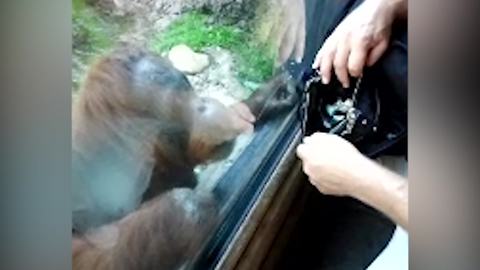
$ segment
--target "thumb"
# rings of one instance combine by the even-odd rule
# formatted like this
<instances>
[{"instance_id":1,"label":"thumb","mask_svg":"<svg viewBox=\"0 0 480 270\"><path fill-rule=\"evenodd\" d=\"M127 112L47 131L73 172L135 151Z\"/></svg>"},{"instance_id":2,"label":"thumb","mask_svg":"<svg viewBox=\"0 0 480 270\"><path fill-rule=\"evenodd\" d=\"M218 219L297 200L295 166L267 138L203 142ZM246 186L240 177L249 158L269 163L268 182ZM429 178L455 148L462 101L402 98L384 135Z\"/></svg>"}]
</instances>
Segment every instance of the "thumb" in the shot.
<instances>
[{"instance_id":1,"label":"thumb","mask_svg":"<svg viewBox=\"0 0 480 270\"><path fill-rule=\"evenodd\" d=\"M305 144L301 144L297 146L296 152L297 156L303 161L303 160L306 156L307 152L307 148Z\"/></svg>"}]
</instances>

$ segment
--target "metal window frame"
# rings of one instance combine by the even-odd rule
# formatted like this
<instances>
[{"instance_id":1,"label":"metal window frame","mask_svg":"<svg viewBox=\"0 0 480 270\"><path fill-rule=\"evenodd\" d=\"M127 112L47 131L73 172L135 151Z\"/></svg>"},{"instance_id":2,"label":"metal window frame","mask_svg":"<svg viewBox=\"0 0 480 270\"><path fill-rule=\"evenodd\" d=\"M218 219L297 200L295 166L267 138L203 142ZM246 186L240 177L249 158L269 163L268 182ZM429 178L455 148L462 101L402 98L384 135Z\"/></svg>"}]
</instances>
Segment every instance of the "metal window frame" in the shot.
<instances>
[{"instance_id":1,"label":"metal window frame","mask_svg":"<svg viewBox=\"0 0 480 270\"><path fill-rule=\"evenodd\" d=\"M221 223L212 234L209 240L193 262L191 269L221 269L233 247L241 236L248 229L245 225L261 199L265 194L274 192L282 182L295 160L295 147L300 139L300 127L295 108L287 115L264 125L257 131L255 136L244 151L220 180L214 189L213 192L222 207L225 214ZM255 224L249 224L250 228Z\"/></svg>"}]
</instances>

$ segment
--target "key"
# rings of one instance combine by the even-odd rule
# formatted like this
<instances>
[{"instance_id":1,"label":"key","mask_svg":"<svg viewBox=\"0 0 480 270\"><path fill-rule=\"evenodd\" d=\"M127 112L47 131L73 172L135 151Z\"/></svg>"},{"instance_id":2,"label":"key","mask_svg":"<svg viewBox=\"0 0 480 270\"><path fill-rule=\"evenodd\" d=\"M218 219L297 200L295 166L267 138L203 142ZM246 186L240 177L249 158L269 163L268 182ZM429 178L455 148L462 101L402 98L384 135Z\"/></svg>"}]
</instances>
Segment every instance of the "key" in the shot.
<instances>
[{"instance_id":1,"label":"key","mask_svg":"<svg viewBox=\"0 0 480 270\"><path fill-rule=\"evenodd\" d=\"M317 83L322 79L318 70L315 70L310 77L306 80L304 89L303 90L301 94L301 103L299 107L299 116L301 123L301 127L302 137L306 136L308 121L309 121L308 116L310 104L310 87L312 83Z\"/></svg>"}]
</instances>

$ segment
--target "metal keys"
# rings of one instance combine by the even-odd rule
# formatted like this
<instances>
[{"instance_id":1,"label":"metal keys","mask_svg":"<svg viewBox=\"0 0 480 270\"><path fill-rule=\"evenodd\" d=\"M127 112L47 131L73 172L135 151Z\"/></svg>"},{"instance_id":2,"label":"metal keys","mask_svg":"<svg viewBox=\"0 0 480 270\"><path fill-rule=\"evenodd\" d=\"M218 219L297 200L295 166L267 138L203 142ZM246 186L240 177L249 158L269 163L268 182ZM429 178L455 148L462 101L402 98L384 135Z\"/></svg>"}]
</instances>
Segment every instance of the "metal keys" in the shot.
<instances>
[{"instance_id":1,"label":"metal keys","mask_svg":"<svg viewBox=\"0 0 480 270\"><path fill-rule=\"evenodd\" d=\"M310 78L306 81L305 86L302 92L301 93L299 111L299 116L301 123L301 130L303 138L306 134L306 131L308 119L308 112L310 104L310 87L312 83L316 83L320 82L321 78L319 71L315 71L315 74Z\"/></svg>"},{"instance_id":2,"label":"metal keys","mask_svg":"<svg viewBox=\"0 0 480 270\"><path fill-rule=\"evenodd\" d=\"M360 111L355 108L357 94L363 77L359 77L356 82L355 87L353 91L352 97L347 99L343 101L340 98L334 105L327 105L327 111L330 117L340 122L330 129L329 133L336 134L343 136L346 135L351 134L360 113Z\"/></svg>"},{"instance_id":3,"label":"metal keys","mask_svg":"<svg viewBox=\"0 0 480 270\"><path fill-rule=\"evenodd\" d=\"M357 94L361 85L362 77L359 77L356 81L354 90L351 97L344 100L340 98L333 104L327 104L325 110L328 117L323 119L323 126L328 129L330 133L342 136L351 134L360 113L360 111L355 108ZM301 128L302 136L306 135L307 122L309 121L308 116L311 94L311 84L320 82L321 76L319 72L315 70L315 73L306 81L305 86L301 94L301 103L299 107L299 118L301 122Z\"/></svg>"}]
</instances>

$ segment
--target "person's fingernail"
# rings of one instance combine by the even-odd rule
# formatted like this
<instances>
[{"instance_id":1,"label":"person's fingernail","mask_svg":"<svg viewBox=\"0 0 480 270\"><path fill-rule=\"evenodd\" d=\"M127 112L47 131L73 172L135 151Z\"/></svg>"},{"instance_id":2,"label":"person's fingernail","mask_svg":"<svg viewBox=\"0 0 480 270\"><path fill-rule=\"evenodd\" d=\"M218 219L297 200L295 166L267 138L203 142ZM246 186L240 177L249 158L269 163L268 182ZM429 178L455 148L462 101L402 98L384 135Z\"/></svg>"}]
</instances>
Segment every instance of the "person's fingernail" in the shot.
<instances>
[{"instance_id":1,"label":"person's fingernail","mask_svg":"<svg viewBox=\"0 0 480 270\"><path fill-rule=\"evenodd\" d=\"M324 84L328 84L329 82L329 81L328 77L324 76L322 76L322 83Z\"/></svg>"},{"instance_id":2,"label":"person's fingernail","mask_svg":"<svg viewBox=\"0 0 480 270\"><path fill-rule=\"evenodd\" d=\"M303 147L301 143L297 148L296 150L296 154L300 159L301 157L302 147Z\"/></svg>"}]
</instances>

